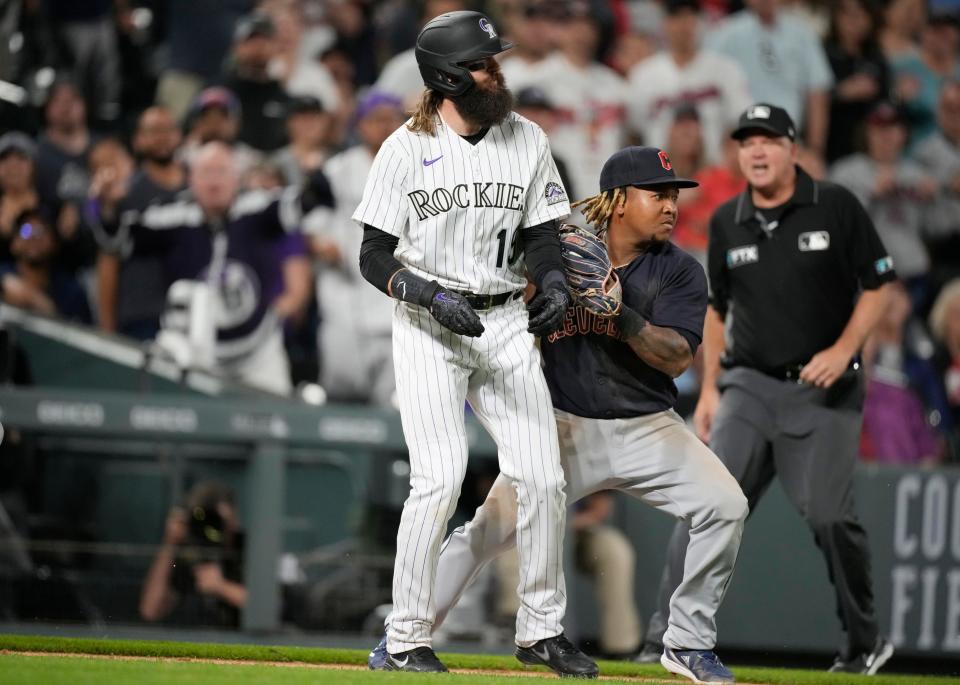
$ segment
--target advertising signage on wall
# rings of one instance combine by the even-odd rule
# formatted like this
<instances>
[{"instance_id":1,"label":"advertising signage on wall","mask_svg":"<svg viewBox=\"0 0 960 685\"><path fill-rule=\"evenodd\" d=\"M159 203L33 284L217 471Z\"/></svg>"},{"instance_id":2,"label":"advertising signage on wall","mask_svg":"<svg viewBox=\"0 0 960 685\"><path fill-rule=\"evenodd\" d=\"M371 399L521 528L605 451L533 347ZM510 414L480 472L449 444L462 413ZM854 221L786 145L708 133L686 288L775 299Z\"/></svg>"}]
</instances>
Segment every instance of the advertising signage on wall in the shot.
<instances>
[{"instance_id":1,"label":"advertising signage on wall","mask_svg":"<svg viewBox=\"0 0 960 685\"><path fill-rule=\"evenodd\" d=\"M895 487L892 541L893 562L889 569L890 593L890 637L896 646L921 651L943 651L960 653L960 477L948 471L918 472L901 474Z\"/></svg>"}]
</instances>

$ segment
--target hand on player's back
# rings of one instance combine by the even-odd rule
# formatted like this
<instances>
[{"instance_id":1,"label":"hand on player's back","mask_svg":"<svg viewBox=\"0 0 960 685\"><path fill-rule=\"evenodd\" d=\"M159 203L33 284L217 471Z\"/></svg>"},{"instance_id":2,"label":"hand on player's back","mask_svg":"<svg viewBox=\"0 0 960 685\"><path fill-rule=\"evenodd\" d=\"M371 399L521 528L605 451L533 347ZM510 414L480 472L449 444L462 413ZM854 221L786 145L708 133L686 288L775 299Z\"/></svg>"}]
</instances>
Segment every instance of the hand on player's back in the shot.
<instances>
[{"instance_id":1,"label":"hand on player's back","mask_svg":"<svg viewBox=\"0 0 960 685\"><path fill-rule=\"evenodd\" d=\"M538 336L547 335L559 329L562 324L565 312L571 301L569 294L564 288L548 288L547 290L537 293L527 306L530 317L528 331Z\"/></svg>"},{"instance_id":2,"label":"hand on player's back","mask_svg":"<svg viewBox=\"0 0 960 685\"><path fill-rule=\"evenodd\" d=\"M472 337L478 337L483 333L484 328L477 314L463 296L441 287L434 296L429 309L432 316L442 325L455 333Z\"/></svg>"}]
</instances>

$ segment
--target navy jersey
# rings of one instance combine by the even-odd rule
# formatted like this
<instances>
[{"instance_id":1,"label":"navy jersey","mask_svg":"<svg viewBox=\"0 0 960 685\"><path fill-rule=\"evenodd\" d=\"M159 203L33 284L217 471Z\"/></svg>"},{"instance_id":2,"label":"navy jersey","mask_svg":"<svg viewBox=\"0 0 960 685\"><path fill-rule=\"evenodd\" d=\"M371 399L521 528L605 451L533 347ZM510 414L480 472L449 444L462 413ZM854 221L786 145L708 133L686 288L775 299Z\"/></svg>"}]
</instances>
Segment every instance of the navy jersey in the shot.
<instances>
[{"instance_id":1,"label":"navy jersey","mask_svg":"<svg viewBox=\"0 0 960 685\"><path fill-rule=\"evenodd\" d=\"M567 309L562 329L541 340L541 349L545 362L545 373L555 408L586 418L625 418L656 413L673 407L677 398L677 390L671 377L647 364L623 341L615 320L597 317L579 305ZM622 285L624 303L655 325L674 329L685 338L694 353L701 342L707 303L706 275L695 259L669 242L633 259L616 270Z\"/></svg>"}]
</instances>

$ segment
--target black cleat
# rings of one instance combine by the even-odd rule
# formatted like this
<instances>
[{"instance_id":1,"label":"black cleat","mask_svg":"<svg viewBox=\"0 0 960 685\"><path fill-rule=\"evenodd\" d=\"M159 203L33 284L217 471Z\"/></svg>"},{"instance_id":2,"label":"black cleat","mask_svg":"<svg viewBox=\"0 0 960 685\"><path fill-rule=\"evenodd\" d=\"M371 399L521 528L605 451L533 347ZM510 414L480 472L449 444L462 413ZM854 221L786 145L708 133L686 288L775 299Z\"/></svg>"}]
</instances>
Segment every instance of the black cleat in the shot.
<instances>
[{"instance_id":1,"label":"black cleat","mask_svg":"<svg viewBox=\"0 0 960 685\"><path fill-rule=\"evenodd\" d=\"M597 664L578 649L562 633L557 636L541 640L529 647L517 647L515 653L519 661L527 665L541 665L546 666L562 677L587 678L592 679L598 677L599 671Z\"/></svg>"},{"instance_id":2,"label":"black cleat","mask_svg":"<svg viewBox=\"0 0 960 685\"><path fill-rule=\"evenodd\" d=\"M428 673L439 673L448 672L447 668L440 662L431 648L423 646L407 651L394 654L388 654L383 665L383 670Z\"/></svg>"},{"instance_id":3,"label":"black cleat","mask_svg":"<svg viewBox=\"0 0 960 685\"><path fill-rule=\"evenodd\" d=\"M894 648L891 642L883 637L878 637L871 653L862 653L847 659L838 657L828 671L838 673L855 673L865 675L875 675L880 668L893 656Z\"/></svg>"}]
</instances>

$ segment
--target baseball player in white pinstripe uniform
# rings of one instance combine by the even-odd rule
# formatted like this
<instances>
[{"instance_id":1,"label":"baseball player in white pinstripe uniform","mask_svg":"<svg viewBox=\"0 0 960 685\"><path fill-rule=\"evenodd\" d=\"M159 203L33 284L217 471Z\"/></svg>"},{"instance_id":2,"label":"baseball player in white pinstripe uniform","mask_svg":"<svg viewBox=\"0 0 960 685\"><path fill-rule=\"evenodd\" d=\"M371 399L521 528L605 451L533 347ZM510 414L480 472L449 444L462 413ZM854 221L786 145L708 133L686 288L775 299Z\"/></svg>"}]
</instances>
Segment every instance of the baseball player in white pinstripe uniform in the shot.
<instances>
[{"instance_id":1,"label":"baseball player in white pinstripe uniform","mask_svg":"<svg viewBox=\"0 0 960 685\"><path fill-rule=\"evenodd\" d=\"M395 299L393 349L404 433L410 454L412 487L401 516L393 583L394 609L387 622L387 670L446 671L430 647L435 611L434 587L439 548L458 498L468 459L463 409L465 400L497 443L501 470L515 490L519 512L516 529L521 565L516 641L519 660L548 666L561 674L595 678L598 667L564 638L561 623L566 608L562 550L565 515L564 481L550 397L533 335L547 335L558 328L570 300L563 275L557 223L571 211L542 130L511 111L512 98L493 57L507 48L490 20L478 12L453 12L437 17L426 25L417 39L416 54L426 88L415 116L388 138L377 155L354 219L365 227L360 269L367 280ZM521 295L529 273L539 292L525 309Z\"/></svg>"}]
</instances>

